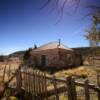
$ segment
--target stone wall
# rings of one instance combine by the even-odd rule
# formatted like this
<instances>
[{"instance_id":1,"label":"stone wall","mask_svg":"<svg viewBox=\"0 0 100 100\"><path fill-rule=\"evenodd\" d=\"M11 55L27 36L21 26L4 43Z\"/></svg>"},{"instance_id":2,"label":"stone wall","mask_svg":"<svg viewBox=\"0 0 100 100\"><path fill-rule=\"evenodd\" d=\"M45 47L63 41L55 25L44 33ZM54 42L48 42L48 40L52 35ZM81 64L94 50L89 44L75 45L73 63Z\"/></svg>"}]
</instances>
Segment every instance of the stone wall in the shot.
<instances>
[{"instance_id":1,"label":"stone wall","mask_svg":"<svg viewBox=\"0 0 100 100\"><path fill-rule=\"evenodd\" d=\"M83 47L81 48L73 48L73 49L76 53L77 54L81 56L83 65L93 65L95 60L95 62L99 62L100 62L100 59L93 59L99 57L100 57L100 47ZM96 64L97 63L95 63L95 64Z\"/></svg>"},{"instance_id":2,"label":"stone wall","mask_svg":"<svg viewBox=\"0 0 100 100\"><path fill-rule=\"evenodd\" d=\"M33 59L37 59L37 64L41 66L41 56L43 55L47 55L46 61L47 60L46 62L47 66L54 67L60 68L59 67L61 68L64 67L72 66L74 64L75 58L74 51L67 50L56 48L58 49L46 50L36 52L32 52L33 57L36 57ZM72 58L68 59L72 61L72 63L69 61L68 60L67 56L68 57L69 54L71 57Z\"/></svg>"},{"instance_id":3,"label":"stone wall","mask_svg":"<svg viewBox=\"0 0 100 100\"><path fill-rule=\"evenodd\" d=\"M43 55L47 55L46 60L46 64L47 66L51 66L51 62L52 64L53 62L54 66L57 61L58 57L58 52L57 54L58 50L56 49L52 50L44 50L36 52L32 52L33 58L34 60L35 58L35 62L36 61L38 66L42 66L41 63L41 56ZM52 60L54 61L50 62L52 58Z\"/></svg>"}]
</instances>

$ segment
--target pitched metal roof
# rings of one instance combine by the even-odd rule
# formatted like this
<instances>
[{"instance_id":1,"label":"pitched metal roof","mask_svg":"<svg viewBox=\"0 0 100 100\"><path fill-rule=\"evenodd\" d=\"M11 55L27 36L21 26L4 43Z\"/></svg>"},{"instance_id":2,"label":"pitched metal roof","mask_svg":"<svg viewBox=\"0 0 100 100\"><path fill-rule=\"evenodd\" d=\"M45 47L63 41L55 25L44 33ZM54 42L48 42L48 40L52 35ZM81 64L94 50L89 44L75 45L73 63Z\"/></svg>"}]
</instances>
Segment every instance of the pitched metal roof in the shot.
<instances>
[{"instance_id":1,"label":"pitched metal roof","mask_svg":"<svg viewBox=\"0 0 100 100\"><path fill-rule=\"evenodd\" d=\"M59 46L59 42L50 42L50 43L43 45L36 49L33 50L35 51L39 51L43 50L54 49L59 48L68 50L73 51L73 50L69 48L65 45L61 43L60 44Z\"/></svg>"}]
</instances>

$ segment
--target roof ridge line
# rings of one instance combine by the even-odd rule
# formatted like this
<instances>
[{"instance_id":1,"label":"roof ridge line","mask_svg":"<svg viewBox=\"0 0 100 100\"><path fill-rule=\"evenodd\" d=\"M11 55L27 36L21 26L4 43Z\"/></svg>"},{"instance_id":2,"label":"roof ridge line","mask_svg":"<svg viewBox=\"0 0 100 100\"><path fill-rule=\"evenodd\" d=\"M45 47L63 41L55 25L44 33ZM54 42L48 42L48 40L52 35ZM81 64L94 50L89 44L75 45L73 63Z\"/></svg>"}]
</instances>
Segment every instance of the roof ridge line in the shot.
<instances>
[{"instance_id":1,"label":"roof ridge line","mask_svg":"<svg viewBox=\"0 0 100 100\"><path fill-rule=\"evenodd\" d=\"M38 51L51 49L59 48L68 50L72 50L72 49L62 43L59 45L58 41L55 41L47 43L43 45L42 45L33 51Z\"/></svg>"}]
</instances>

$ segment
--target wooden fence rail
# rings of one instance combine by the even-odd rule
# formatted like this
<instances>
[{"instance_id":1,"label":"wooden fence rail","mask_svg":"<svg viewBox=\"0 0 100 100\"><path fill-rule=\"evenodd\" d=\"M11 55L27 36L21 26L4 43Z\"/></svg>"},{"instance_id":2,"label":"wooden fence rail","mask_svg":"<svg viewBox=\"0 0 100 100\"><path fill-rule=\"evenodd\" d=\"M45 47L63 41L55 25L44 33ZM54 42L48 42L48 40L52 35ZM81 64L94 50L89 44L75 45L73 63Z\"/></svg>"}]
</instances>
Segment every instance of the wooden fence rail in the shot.
<instances>
[{"instance_id":1,"label":"wooden fence rail","mask_svg":"<svg viewBox=\"0 0 100 100\"><path fill-rule=\"evenodd\" d=\"M74 78L70 76L65 79L62 79L54 77L46 76L46 74L39 71L35 71L31 72L27 71L19 71L17 75L16 74L17 83L17 87L20 91L20 89L24 89L26 92L31 93L35 98L36 96L35 100L44 100L45 97L45 100L49 100L47 99L51 96L54 96L55 95L56 100L59 100L59 94L64 93L64 92L68 94L67 95L68 99L65 100L77 100L77 95L76 86L79 86L84 88L85 92L85 100L91 100L90 97L90 89L91 89L96 92L98 93L98 97L97 95L98 100L100 100L100 89L99 74L97 78L98 84L98 86L97 86L93 84L89 84L89 82L87 78L84 82L82 82L76 81L75 78ZM48 88L48 81L49 81L53 84L53 88L49 89ZM57 83L63 83L61 84L57 85L59 84ZM33 98L32 100L34 100ZM39 99L36 99L37 98Z\"/></svg>"}]
</instances>

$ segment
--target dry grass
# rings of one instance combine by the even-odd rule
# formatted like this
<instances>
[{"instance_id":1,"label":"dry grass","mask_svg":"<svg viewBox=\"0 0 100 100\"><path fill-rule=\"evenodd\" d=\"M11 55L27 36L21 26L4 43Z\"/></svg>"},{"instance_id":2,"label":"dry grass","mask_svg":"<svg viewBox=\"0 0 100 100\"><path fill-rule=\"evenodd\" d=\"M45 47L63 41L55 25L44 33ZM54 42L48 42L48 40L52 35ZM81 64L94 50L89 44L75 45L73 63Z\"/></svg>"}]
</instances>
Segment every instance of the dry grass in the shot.
<instances>
[{"instance_id":1,"label":"dry grass","mask_svg":"<svg viewBox=\"0 0 100 100\"><path fill-rule=\"evenodd\" d=\"M80 67L66 70L60 71L55 73L54 75L59 78L60 76L60 78L64 78L70 75L71 76L75 76L79 79L82 79L87 77L88 78L90 83L97 84L97 75L100 71L100 67L90 66L80 66Z\"/></svg>"},{"instance_id":2,"label":"dry grass","mask_svg":"<svg viewBox=\"0 0 100 100\"><path fill-rule=\"evenodd\" d=\"M56 73L55 72L55 76L60 77L65 77L69 75L73 76L73 75L81 77L84 76L84 77L87 76L91 76L97 73L96 72L96 71L88 67L84 66L80 66L80 67L66 70L60 71Z\"/></svg>"},{"instance_id":3,"label":"dry grass","mask_svg":"<svg viewBox=\"0 0 100 100\"><path fill-rule=\"evenodd\" d=\"M12 76L16 69L19 67L19 63L4 63L6 62L2 63L0 61L0 83L2 83L4 81L5 82L9 80ZM9 86L13 86L14 88L15 84L15 78L14 78L9 85ZM6 65L6 67L4 79L3 81L4 69Z\"/></svg>"},{"instance_id":4,"label":"dry grass","mask_svg":"<svg viewBox=\"0 0 100 100\"><path fill-rule=\"evenodd\" d=\"M76 68L63 70L62 70L55 73L53 74L57 77L60 78L64 78L70 75L71 76L75 76L79 78L79 79L83 78L88 77L89 81L94 84L97 83L96 80L97 71L99 74L100 70L100 67L88 66L81 66ZM83 93L84 95L83 91L85 90L81 89L81 87L77 87L77 92L79 93L78 100L84 100L84 98ZM60 100L67 100L67 96L63 94L60 95ZM18 66L19 65L13 64L12 65L11 70L15 70ZM91 97L94 99L92 100L98 100L94 98L96 98L96 97L95 93L94 95L93 93ZM48 83L48 86L52 85L49 81ZM48 77L49 75L52 76L46 72L47 74ZM4 69L1 69L0 71L0 72L2 72L4 71L1 71L2 70ZM7 76L7 74L5 79L6 81ZM7 68L9 71L9 66ZM3 73L1 73L0 77L2 74ZM30 70L32 71L31 68ZM1 76L0 79L2 78ZM55 99L50 99L53 100ZM3 66L4 68L4 65Z\"/></svg>"}]
</instances>

